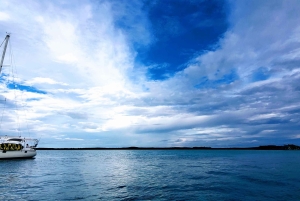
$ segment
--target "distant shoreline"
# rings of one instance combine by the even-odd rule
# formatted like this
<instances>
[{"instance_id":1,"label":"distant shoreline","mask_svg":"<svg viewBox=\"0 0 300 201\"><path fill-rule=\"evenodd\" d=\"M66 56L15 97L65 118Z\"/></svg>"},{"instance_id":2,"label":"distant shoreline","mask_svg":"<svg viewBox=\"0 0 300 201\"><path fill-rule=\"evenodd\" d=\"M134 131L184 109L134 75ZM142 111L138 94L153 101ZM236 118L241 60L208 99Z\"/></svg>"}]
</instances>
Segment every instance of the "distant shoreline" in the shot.
<instances>
[{"instance_id":1,"label":"distant shoreline","mask_svg":"<svg viewBox=\"0 0 300 201\"><path fill-rule=\"evenodd\" d=\"M96 147L84 148L36 148L36 150L300 150L300 146L289 144L287 145L282 146L272 145L267 145L255 147L235 148L237 147L227 148L222 148L202 147L131 147L113 148Z\"/></svg>"}]
</instances>

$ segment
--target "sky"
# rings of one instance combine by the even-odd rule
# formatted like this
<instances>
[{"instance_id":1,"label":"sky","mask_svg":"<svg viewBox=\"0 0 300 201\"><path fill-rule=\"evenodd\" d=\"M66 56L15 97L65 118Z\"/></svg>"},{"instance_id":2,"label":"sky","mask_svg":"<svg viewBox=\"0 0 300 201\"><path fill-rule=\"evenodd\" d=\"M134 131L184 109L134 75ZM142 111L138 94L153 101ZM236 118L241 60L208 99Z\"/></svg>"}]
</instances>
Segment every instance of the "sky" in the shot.
<instances>
[{"instance_id":1,"label":"sky","mask_svg":"<svg viewBox=\"0 0 300 201\"><path fill-rule=\"evenodd\" d=\"M242 0L238 1L226 0L65 0L44 1L26 0L1 0L0 5L0 32L1 44L7 32L11 35L0 79L0 102L1 112L0 135L24 136L40 139L39 147L182 147L208 146L213 147L248 147L266 145L300 144L300 0Z\"/></svg>"}]
</instances>

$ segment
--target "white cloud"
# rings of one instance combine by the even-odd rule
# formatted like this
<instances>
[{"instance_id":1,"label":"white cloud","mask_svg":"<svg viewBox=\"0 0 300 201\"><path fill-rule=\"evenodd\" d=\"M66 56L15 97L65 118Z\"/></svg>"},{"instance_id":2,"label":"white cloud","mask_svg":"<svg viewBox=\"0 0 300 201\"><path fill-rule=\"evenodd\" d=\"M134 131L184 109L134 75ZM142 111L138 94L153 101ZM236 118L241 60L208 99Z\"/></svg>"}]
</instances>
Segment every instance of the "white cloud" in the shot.
<instances>
[{"instance_id":1,"label":"white cloud","mask_svg":"<svg viewBox=\"0 0 300 201\"><path fill-rule=\"evenodd\" d=\"M58 82L50 78L42 77L36 77L32 79L25 82L25 84L29 85L40 84L47 84L56 85L54 84L63 85L69 85L67 84L62 82Z\"/></svg>"},{"instance_id":2,"label":"white cloud","mask_svg":"<svg viewBox=\"0 0 300 201\"><path fill-rule=\"evenodd\" d=\"M0 12L0 21L8 21L10 18L9 14L8 14L4 12Z\"/></svg>"}]
</instances>

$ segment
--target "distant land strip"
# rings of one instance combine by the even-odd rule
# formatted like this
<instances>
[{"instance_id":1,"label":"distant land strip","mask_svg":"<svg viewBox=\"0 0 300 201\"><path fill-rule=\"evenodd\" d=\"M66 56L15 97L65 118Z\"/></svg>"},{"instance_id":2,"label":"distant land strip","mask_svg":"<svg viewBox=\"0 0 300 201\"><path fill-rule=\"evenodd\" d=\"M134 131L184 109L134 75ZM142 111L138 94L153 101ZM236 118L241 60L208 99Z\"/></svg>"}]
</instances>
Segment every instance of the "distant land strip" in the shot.
<instances>
[{"instance_id":1,"label":"distant land strip","mask_svg":"<svg viewBox=\"0 0 300 201\"><path fill-rule=\"evenodd\" d=\"M36 150L300 150L300 146L290 144L281 146L273 145L265 145L256 147L236 148L235 147L231 148L222 148L202 147L135 147L135 146L119 148L106 148L100 147L80 148L36 148Z\"/></svg>"}]
</instances>

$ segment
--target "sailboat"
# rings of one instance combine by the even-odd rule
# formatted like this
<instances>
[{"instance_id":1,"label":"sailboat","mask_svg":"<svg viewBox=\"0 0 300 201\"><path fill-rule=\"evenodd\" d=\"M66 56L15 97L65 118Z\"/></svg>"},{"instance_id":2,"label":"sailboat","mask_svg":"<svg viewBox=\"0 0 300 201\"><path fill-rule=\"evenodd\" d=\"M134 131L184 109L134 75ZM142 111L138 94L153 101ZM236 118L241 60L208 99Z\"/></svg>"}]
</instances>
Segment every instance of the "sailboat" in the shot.
<instances>
[{"instance_id":1,"label":"sailboat","mask_svg":"<svg viewBox=\"0 0 300 201\"><path fill-rule=\"evenodd\" d=\"M37 139L29 138L18 136L11 136L3 135L5 136L0 136L0 159L5 159L26 158L32 158L36 156L36 148L38 144L39 140ZM0 64L0 74L2 73L2 69L6 51L8 43L10 38L10 34L7 34L1 46L4 42L4 46Z\"/></svg>"}]
</instances>

